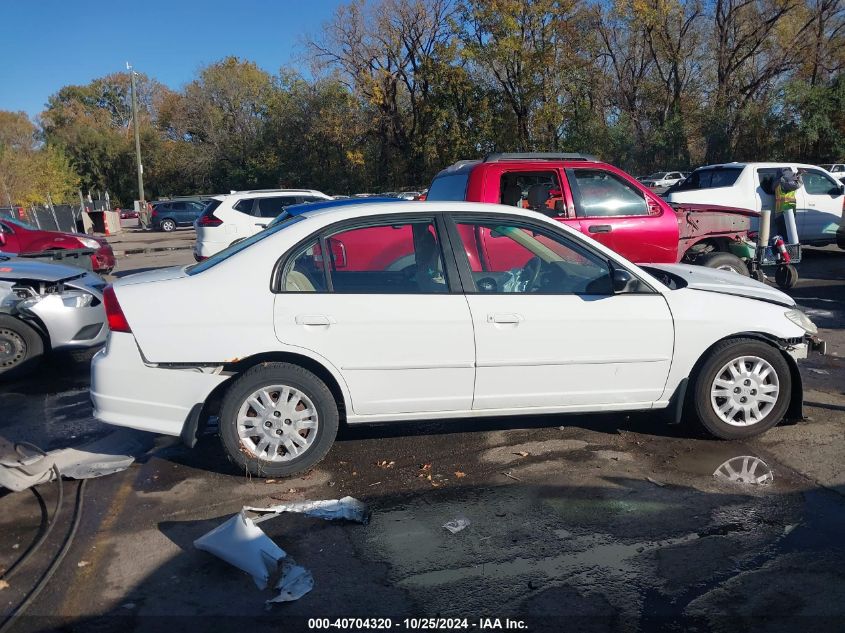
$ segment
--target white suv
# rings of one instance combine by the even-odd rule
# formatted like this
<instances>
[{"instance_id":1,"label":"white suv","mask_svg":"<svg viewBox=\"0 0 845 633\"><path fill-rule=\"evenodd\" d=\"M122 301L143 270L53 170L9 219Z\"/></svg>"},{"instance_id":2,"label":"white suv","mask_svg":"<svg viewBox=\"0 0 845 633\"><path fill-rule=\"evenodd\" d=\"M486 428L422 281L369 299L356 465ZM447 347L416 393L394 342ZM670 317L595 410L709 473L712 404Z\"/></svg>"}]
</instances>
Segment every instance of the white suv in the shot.
<instances>
[{"instance_id":1,"label":"white suv","mask_svg":"<svg viewBox=\"0 0 845 633\"><path fill-rule=\"evenodd\" d=\"M194 223L197 239L194 248L194 256L197 261L205 259L229 246L235 242L255 234L264 228L288 206L301 203L332 199L327 195L315 190L297 189L280 189L276 190L254 190L235 192L228 195L214 196L201 215Z\"/></svg>"},{"instance_id":2,"label":"white suv","mask_svg":"<svg viewBox=\"0 0 845 633\"><path fill-rule=\"evenodd\" d=\"M706 166L695 170L683 183L673 189L666 197L670 202L685 203L702 203L737 207L760 211L764 209L772 210L774 205L774 187L783 168L792 167L797 169L802 178L803 184L796 192L796 221L799 239L802 244L823 245L834 244L845 204L845 188L832 174L817 166L797 163L740 163L734 162Z\"/></svg>"}]
</instances>

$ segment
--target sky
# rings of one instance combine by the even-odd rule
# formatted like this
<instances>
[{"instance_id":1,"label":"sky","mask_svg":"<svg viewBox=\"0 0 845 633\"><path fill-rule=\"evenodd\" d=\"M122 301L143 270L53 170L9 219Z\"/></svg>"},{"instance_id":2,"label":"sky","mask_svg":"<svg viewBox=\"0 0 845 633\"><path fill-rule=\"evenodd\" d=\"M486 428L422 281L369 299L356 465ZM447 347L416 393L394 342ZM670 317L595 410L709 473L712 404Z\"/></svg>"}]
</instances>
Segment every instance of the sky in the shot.
<instances>
[{"instance_id":1,"label":"sky","mask_svg":"<svg viewBox=\"0 0 845 633\"><path fill-rule=\"evenodd\" d=\"M330 19L340 0L0 0L0 24L2 28L0 59L0 110L24 111L33 118L43 110L48 97L65 85L87 83L97 77L124 70L127 60L136 69L173 88L178 88L194 79L200 68L229 55L249 59L273 74L285 64L295 64L306 53L303 41L306 36L319 34L324 23ZM307 64L303 64L302 72L307 73Z\"/></svg>"}]
</instances>

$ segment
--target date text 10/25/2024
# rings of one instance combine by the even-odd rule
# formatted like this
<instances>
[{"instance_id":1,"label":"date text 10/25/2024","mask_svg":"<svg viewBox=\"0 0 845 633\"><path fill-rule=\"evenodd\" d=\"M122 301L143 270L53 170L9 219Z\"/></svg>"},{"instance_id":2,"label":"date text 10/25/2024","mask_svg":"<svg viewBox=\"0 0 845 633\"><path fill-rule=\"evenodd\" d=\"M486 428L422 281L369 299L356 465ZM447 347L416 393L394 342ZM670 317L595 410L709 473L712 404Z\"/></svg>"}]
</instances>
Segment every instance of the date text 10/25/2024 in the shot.
<instances>
[{"instance_id":1,"label":"date text 10/25/2024","mask_svg":"<svg viewBox=\"0 0 845 633\"><path fill-rule=\"evenodd\" d=\"M467 618L406 618L399 620L388 618L309 618L307 628L315 630L328 630L332 629L345 630L361 630L365 629L382 630L398 629L405 630L433 630L437 631L448 630L527 630L528 626L523 620L506 618L480 618L476 620L471 620Z\"/></svg>"}]
</instances>

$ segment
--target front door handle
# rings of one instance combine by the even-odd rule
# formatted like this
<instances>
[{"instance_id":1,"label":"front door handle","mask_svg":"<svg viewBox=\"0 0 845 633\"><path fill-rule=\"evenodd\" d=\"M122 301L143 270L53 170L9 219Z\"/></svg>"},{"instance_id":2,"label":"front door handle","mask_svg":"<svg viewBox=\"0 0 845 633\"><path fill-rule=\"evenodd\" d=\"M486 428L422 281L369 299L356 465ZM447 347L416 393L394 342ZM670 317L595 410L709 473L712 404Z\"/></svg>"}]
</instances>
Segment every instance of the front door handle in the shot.
<instances>
[{"instance_id":1,"label":"front door handle","mask_svg":"<svg viewBox=\"0 0 845 633\"><path fill-rule=\"evenodd\" d=\"M605 225L590 225L587 230L591 233L609 233L613 230L611 225L603 224Z\"/></svg>"},{"instance_id":2,"label":"front door handle","mask_svg":"<svg viewBox=\"0 0 845 633\"><path fill-rule=\"evenodd\" d=\"M487 320L489 323L516 324L524 320L524 317L515 313L492 313L487 315Z\"/></svg>"},{"instance_id":3,"label":"front door handle","mask_svg":"<svg viewBox=\"0 0 845 633\"><path fill-rule=\"evenodd\" d=\"M297 315L295 318L295 322L300 325L313 326L328 326L333 323L336 323L335 319L325 315L318 314L316 315Z\"/></svg>"}]
</instances>

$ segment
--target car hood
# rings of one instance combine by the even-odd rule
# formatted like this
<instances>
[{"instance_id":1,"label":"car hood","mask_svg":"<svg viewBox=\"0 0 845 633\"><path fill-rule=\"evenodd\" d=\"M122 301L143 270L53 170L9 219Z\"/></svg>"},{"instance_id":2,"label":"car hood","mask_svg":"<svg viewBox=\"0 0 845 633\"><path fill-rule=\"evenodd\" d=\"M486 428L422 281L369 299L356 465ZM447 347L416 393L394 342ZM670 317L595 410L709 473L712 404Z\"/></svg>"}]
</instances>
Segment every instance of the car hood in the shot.
<instances>
[{"instance_id":1,"label":"car hood","mask_svg":"<svg viewBox=\"0 0 845 633\"><path fill-rule=\"evenodd\" d=\"M82 269L75 267L12 257L8 259L0 256L0 279L11 281L35 279L52 283L61 282L84 277L87 272ZM96 274L92 276L102 281Z\"/></svg>"},{"instance_id":2,"label":"car hood","mask_svg":"<svg viewBox=\"0 0 845 633\"><path fill-rule=\"evenodd\" d=\"M681 264L647 264L644 268L651 268L664 271L682 278L690 289L708 292L715 292L765 301L787 307L795 307L795 301L788 295L765 284L736 273L698 266Z\"/></svg>"},{"instance_id":3,"label":"car hood","mask_svg":"<svg viewBox=\"0 0 845 633\"><path fill-rule=\"evenodd\" d=\"M112 286L116 287L151 282L171 280L187 276L185 272L185 266L176 266L165 268L152 270L134 274L123 277L115 281Z\"/></svg>"}]
</instances>

